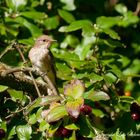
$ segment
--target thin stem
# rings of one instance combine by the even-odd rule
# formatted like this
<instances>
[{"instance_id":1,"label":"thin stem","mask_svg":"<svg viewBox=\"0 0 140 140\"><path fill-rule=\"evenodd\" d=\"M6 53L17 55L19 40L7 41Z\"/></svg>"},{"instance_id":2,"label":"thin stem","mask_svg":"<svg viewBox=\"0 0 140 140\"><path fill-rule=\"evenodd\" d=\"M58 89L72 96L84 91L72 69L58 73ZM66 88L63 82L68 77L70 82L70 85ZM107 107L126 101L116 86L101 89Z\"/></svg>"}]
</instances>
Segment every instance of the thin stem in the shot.
<instances>
[{"instance_id":1,"label":"thin stem","mask_svg":"<svg viewBox=\"0 0 140 140\"><path fill-rule=\"evenodd\" d=\"M11 47L8 46L0 55L0 59L9 51L13 50L13 45L13 44L9 46Z\"/></svg>"},{"instance_id":2,"label":"thin stem","mask_svg":"<svg viewBox=\"0 0 140 140\"><path fill-rule=\"evenodd\" d=\"M38 87L36 82L33 76L31 71L29 71L29 73L32 79L37 92L37 93L40 98L41 94ZM23 53L22 52L18 44L16 44L15 47L18 51L24 63L25 65L27 61L26 60Z\"/></svg>"}]
</instances>

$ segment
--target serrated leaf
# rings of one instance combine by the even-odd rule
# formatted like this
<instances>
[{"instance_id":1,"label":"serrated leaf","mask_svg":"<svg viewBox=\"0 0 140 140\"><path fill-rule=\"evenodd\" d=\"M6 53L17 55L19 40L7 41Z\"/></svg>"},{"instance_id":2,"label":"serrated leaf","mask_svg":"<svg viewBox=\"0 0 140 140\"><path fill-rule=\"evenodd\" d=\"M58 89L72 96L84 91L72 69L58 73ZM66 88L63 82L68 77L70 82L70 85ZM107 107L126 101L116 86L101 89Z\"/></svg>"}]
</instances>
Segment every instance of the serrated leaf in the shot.
<instances>
[{"instance_id":1,"label":"serrated leaf","mask_svg":"<svg viewBox=\"0 0 140 140\"><path fill-rule=\"evenodd\" d=\"M66 96L69 96L75 99L77 99L83 96L84 90L85 92L85 87L83 83L79 80L75 80L77 79L73 80L72 79L71 83L65 86L64 93Z\"/></svg>"},{"instance_id":2,"label":"serrated leaf","mask_svg":"<svg viewBox=\"0 0 140 140\"><path fill-rule=\"evenodd\" d=\"M74 21L75 21L75 20L74 16L70 13L66 11L59 9L58 12L61 17L62 18L68 23L70 23Z\"/></svg>"},{"instance_id":3,"label":"serrated leaf","mask_svg":"<svg viewBox=\"0 0 140 140\"><path fill-rule=\"evenodd\" d=\"M8 89L8 87L6 86L0 85L0 92L2 92Z\"/></svg>"},{"instance_id":4,"label":"serrated leaf","mask_svg":"<svg viewBox=\"0 0 140 140\"><path fill-rule=\"evenodd\" d=\"M17 135L20 140L30 140L31 138L32 129L30 125L20 125L16 127L16 131Z\"/></svg>"},{"instance_id":5,"label":"serrated leaf","mask_svg":"<svg viewBox=\"0 0 140 140\"><path fill-rule=\"evenodd\" d=\"M46 121L50 123L50 122L54 122L59 120L65 116L68 115L68 114L64 105L60 105L55 107L54 107L51 109L50 110L47 116L46 117Z\"/></svg>"},{"instance_id":6,"label":"serrated leaf","mask_svg":"<svg viewBox=\"0 0 140 140\"><path fill-rule=\"evenodd\" d=\"M84 102L83 98L79 99L81 98L78 99L73 101L68 101L66 104L66 109L70 115L71 116L74 118L78 118L78 117L80 113L80 108L84 103Z\"/></svg>"},{"instance_id":7,"label":"serrated leaf","mask_svg":"<svg viewBox=\"0 0 140 140\"><path fill-rule=\"evenodd\" d=\"M117 129L116 133L111 136L111 139L114 140L126 140L125 134L119 131L119 129Z\"/></svg>"},{"instance_id":8,"label":"serrated leaf","mask_svg":"<svg viewBox=\"0 0 140 140\"><path fill-rule=\"evenodd\" d=\"M84 94L84 98L87 99L89 99L93 101L97 101L104 100L105 101L110 99L109 95L106 93L102 91L89 91L89 92Z\"/></svg>"}]
</instances>

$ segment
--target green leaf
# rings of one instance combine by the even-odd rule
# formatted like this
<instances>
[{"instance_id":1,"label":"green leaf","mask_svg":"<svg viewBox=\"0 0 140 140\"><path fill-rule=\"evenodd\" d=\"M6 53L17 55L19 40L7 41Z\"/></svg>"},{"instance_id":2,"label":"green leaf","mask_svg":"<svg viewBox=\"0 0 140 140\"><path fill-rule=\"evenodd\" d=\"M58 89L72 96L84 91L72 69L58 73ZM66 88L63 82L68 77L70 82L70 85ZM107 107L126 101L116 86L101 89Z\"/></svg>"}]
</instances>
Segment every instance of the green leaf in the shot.
<instances>
[{"instance_id":1,"label":"green leaf","mask_svg":"<svg viewBox=\"0 0 140 140\"><path fill-rule=\"evenodd\" d=\"M72 70L65 64L67 63L61 63L63 62L60 63L59 61L57 64L56 62L56 67L58 71L57 72L57 77L63 80L71 80L72 79L71 74L72 76Z\"/></svg>"},{"instance_id":2,"label":"green leaf","mask_svg":"<svg viewBox=\"0 0 140 140\"><path fill-rule=\"evenodd\" d=\"M30 125L20 125L16 127L16 131L17 135L20 140L30 140L31 139L32 129Z\"/></svg>"},{"instance_id":3,"label":"green leaf","mask_svg":"<svg viewBox=\"0 0 140 140\"><path fill-rule=\"evenodd\" d=\"M72 124L68 124L64 126L66 129L71 130L79 130L81 128L77 127L79 126L74 123L70 123Z\"/></svg>"},{"instance_id":4,"label":"green leaf","mask_svg":"<svg viewBox=\"0 0 140 140\"><path fill-rule=\"evenodd\" d=\"M62 27L58 30L61 32L70 32L78 30L84 28L86 26L91 26L92 24L92 22L88 20L78 20L73 22L68 26Z\"/></svg>"},{"instance_id":5,"label":"green leaf","mask_svg":"<svg viewBox=\"0 0 140 140\"><path fill-rule=\"evenodd\" d=\"M42 34L41 30L35 25L24 18L22 17L18 17L15 19L15 23L16 22L22 25L23 26L25 26L31 33L34 37L37 37Z\"/></svg>"},{"instance_id":6,"label":"green leaf","mask_svg":"<svg viewBox=\"0 0 140 140\"><path fill-rule=\"evenodd\" d=\"M51 110L50 108L50 111L46 117L46 120L48 123L57 121L64 117L64 116L68 115L68 114L64 105L59 105L55 107L54 106Z\"/></svg>"},{"instance_id":7,"label":"green leaf","mask_svg":"<svg viewBox=\"0 0 140 140\"><path fill-rule=\"evenodd\" d=\"M108 35L112 38L115 39L120 40L120 38L118 34L118 33L111 29L105 28L107 29L104 29L101 31Z\"/></svg>"},{"instance_id":8,"label":"green leaf","mask_svg":"<svg viewBox=\"0 0 140 140\"><path fill-rule=\"evenodd\" d=\"M135 16L133 12L129 11L124 15L123 21L122 19L119 23L118 21L118 24L119 26L126 27L132 24L136 24L139 20L139 19L136 15Z\"/></svg>"},{"instance_id":9,"label":"green leaf","mask_svg":"<svg viewBox=\"0 0 140 140\"><path fill-rule=\"evenodd\" d=\"M53 102L61 101L60 100L61 98L59 96L55 95L47 95L49 96L40 97L33 101L32 103L28 105L26 112L27 114L33 110L34 108L42 106L45 106Z\"/></svg>"},{"instance_id":10,"label":"green leaf","mask_svg":"<svg viewBox=\"0 0 140 140\"><path fill-rule=\"evenodd\" d=\"M134 103L134 98L130 96L119 96L119 100L117 101L121 102L125 102L131 104L133 101Z\"/></svg>"},{"instance_id":11,"label":"green leaf","mask_svg":"<svg viewBox=\"0 0 140 140\"><path fill-rule=\"evenodd\" d=\"M67 10L72 11L76 9L76 6L74 4L74 0L61 0L59 1L65 4L65 6L63 6L63 9Z\"/></svg>"},{"instance_id":12,"label":"green leaf","mask_svg":"<svg viewBox=\"0 0 140 140\"><path fill-rule=\"evenodd\" d=\"M98 101L103 100L105 101L110 99L109 95L106 93L102 91L90 91L84 94L84 98L87 99L94 101Z\"/></svg>"},{"instance_id":13,"label":"green leaf","mask_svg":"<svg viewBox=\"0 0 140 140\"><path fill-rule=\"evenodd\" d=\"M37 120L36 114L33 114L29 116L29 120L28 123L30 124L34 124L38 121Z\"/></svg>"},{"instance_id":14,"label":"green leaf","mask_svg":"<svg viewBox=\"0 0 140 140\"><path fill-rule=\"evenodd\" d=\"M96 108L92 109L92 113L97 117L103 118L105 115L106 114L102 113L104 112L99 109L94 109Z\"/></svg>"},{"instance_id":15,"label":"green leaf","mask_svg":"<svg viewBox=\"0 0 140 140\"><path fill-rule=\"evenodd\" d=\"M74 130L72 133L72 136L70 136L69 140L77 140L76 137L76 132Z\"/></svg>"},{"instance_id":16,"label":"green leaf","mask_svg":"<svg viewBox=\"0 0 140 140\"><path fill-rule=\"evenodd\" d=\"M23 95L23 91L18 91L10 89L9 88L8 92L10 95L13 101L16 101L17 99L21 101L21 99L22 101L24 96Z\"/></svg>"},{"instance_id":17,"label":"green leaf","mask_svg":"<svg viewBox=\"0 0 140 140\"><path fill-rule=\"evenodd\" d=\"M121 4L117 4L115 7L115 9L118 13L123 14L123 15L127 13L127 7L125 5Z\"/></svg>"},{"instance_id":18,"label":"green leaf","mask_svg":"<svg viewBox=\"0 0 140 140\"><path fill-rule=\"evenodd\" d=\"M100 16L102 17L98 17L96 22L99 27L100 28L104 29L105 28L109 28L113 27L113 26L118 24L119 21L121 21L121 17L117 16L119 17L110 17Z\"/></svg>"},{"instance_id":19,"label":"green leaf","mask_svg":"<svg viewBox=\"0 0 140 140\"><path fill-rule=\"evenodd\" d=\"M116 82L117 78L113 73L109 72L103 76L104 80L108 83L111 84L115 82Z\"/></svg>"},{"instance_id":20,"label":"green leaf","mask_svg":"<svg viewBox=\"0 0 140 140\"><path fill-rule=\"evenodd\" d=\"M2 92L8 89L8 87L6 86L0 85L0 92Z\"/></svg>"},{"instance_id":21,"label":"green leaf","mask_svg":"<svg viewBox=\"0 0 140 140\"><path fill-rule=\"evenodd\" d=\"M88 75L88 78L92 80L93 83L98 82L103 80L103 77L99 75L92 72L92 73Z\"/></svg>"},{"instance_id":22,"label":"green leaf","mask_svg":"<svg viewBox=\"0 0 140 140\"><path fill-rule=\"evenodd\" d=\"M117 129L116 133L111 136L111 139L114 140L126 140L125 135L124 133L123 135L123 133L118 130L120 129Z\"/></svg>"},{"instance_id":23,"label":"green leaf","mask_svg":"<svg viewBox=\"0 0 140 140\"><path fill-rule=\"evenodd\" d=\"M78 55L77 55L73 52L69 52L64 50L60 50L54 49L53 51L53 55L57 58L59 58L66 61L80 61Z\"/></svg>"},{"instance_id":24,"label":"green leaf","mask_svg":"<svg viewBox=\"0 0 140 140\"><path fill-rule=\"evenodd\" d=\"M67 48L69 46L73 48L77 48L76 47L79 43L79 41L77 37L73 35L67 35L63 42L61 42L60 47L63 48Z\"/></svg>"},{"instance_id":25,"label":"green leaf","mask_svg":"<svg viewBox=\"0 0 140 140\"><path fill-rule=\"evenodd\" d=\"M40 20L46 17L45 13L36 11L23 11L25 12L21 12L20 14L25 17L28 18L35 20Z\"/></svg>"},{"instance_id":26,"label":"green leaf","mask_svg":"<svg viewBox=\"0 0 140 140\"><path fill-rule=\"evenodd\" d=\"M80 114L80 108L84 103L84 102L83 98L79 98L79 99L72 101L68 101L66 104L66 109L67 111L70 115L71 116L74 118L78 118Z\"/></svg>"},{"instance_id":27,"label":"green leaf","mask_svg":"<svg viewBox=\"0 0 140 140\"><path fill-rule=\"evenodd\" d=\"M13 138L16 133L16 127L14 125L11 130L9 132L7 138L9 140L13 139Z\"/></svg>"},{"instance_id":28,"label":"green leaf","mask_svg":"<svg viewBox=\"0 0 140 140\"><path fill-rule=\"evenodd\" d=\"M84 116L80 116L78 119L78 123L80 128L79 132L81 136L88 138L92 138L96 135L95 134L90 126L89 127L89 122L88 122L86 117Z\"/></svg>"},{"instance_id":29,"label":"green leaf","mask_svg":"<svg viewBox=\"0 0 140 140\"><path fill-rule=\"evenodd\" d=\"M59 24L59 20L58 16L52 16L54 17L49 17L45 20L43 22L45 23L43 23L47 29L48 30L56 29L57 28Z\"/></svg>"},{"instance_id":30,"label":"green leaf","mask_svg":"<svg viewBox=\"0 0 140 140\"><path fill-rule=\"evenodd\" d=\"M61 17L62 18L68 23L70 23L74 21L75 21L75 20L74 16L70 13L66 11L59 9L58 12Z\"/></svg>"},{"instance_id":31,"label":"green leaf","mask_svg":"<svg viewBox=\"0 0 140 140\"><path fill-rule=\"evenodd\" d=\"M72 79L71 83L66 85L64 89L64 94L67 96L69 96L75 99L77 99L83 96L84 90L85 92L85 87L83 83L79 80L75 80L77 79L73 80Z\"/></svg>"},{"instance_id":32,"label":"green leaf","mask_svg":"<svg viewBox=\"0 0 140 140\"><path fill-rule=\"evenodd\" d=\"M40 122L39 126L39 130L42 131L48 130L50 126L45 120L44 120Z\"/></svg>"},{"instance_id":33,"label":"green leaf","mask_svg":"<svg viewBox=\"0 0 140 140\"><path fill-rule=\"evenodd\" d=\"M15 12L23 9L27 3L27 0L6 0L6 2L7 6Z\"/></svg>"}]
</instances>

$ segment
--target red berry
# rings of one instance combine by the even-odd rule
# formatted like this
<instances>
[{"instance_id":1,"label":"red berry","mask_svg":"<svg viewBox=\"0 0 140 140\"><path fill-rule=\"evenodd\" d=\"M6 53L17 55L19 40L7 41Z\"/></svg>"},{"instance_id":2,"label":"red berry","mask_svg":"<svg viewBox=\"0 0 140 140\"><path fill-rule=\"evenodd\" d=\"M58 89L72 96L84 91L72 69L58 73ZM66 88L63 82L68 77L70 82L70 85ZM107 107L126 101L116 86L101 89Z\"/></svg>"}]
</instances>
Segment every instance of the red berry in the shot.
<instances>
[{"instance_id":1,"label":"red berry","mask_svg":"<svg viewBox=\"0 0 140 140\"><path fill-rule=\"evenodd\" d=\"M85 104L81 106L80 109L81 112L88 115L89 114L92 112L92 108L88 105L85 105Z\"/></svg>"},{"instance_id":2,"label":"red berry","mask_svg":"<svg viewBox=\"0 0 140 140\"><path fill-rule=\"evenodd\" d=\"M71 133L71 130L69 130L63 127L61 127L57 130L56 134L57 132L57 135L64 137L68 137Z\"/></svg>"},{"instance_id":3,"label":"red berry","mask_svg":"<svg viewBox=\"0 0 140 140\"><path fill-rule=\"evenodd\" d=\"M5 136L5 131L2 129L0 129L0 139L4 138Z\"/></svg>"},{"instance_id":4,"label":"red berry","mask_svg":"<svg viewBox=\"0 0 140 140\"><path fill-rule=\"evenodd\" d=\"M135 121L136 121L140 120L140 115L136 112L131 114L131 118Z\"/></svg>"}]
</instances>

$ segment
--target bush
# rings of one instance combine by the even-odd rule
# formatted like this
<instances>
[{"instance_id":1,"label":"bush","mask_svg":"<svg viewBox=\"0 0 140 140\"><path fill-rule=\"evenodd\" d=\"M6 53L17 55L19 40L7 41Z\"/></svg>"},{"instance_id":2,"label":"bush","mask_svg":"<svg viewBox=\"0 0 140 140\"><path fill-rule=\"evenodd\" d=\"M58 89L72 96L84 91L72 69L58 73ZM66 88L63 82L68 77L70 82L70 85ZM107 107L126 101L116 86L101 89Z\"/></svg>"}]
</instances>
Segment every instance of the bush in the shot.
<instances>
[{"instance_id":1,"label":"bush","mask_svg":"<svg viewBox=\"0 0 140 140\"><path fill-rule=\"evenodd\" d=\"M94 0L70 0L51 1L41 0L22 0L18 1L12 0L1 0L0 3L0 47L0 57L1 61L0 66L0 128L6 133L2 136L6 139L14 139L27 140L32 139L36 140L43 139L64 139L75 140L90 139L105 140L109 139L116 140L120 140L138 138L140 129L139 123L140 119L140 93L139 80L140 76L139 57L140 52L139 25L139 2L133 1L102 0L98 1ZM54 63L57 77L56 84L59 94L55 95L48 95L47 90L49 82L41 79L42 75L34 70L28 58L28 52L34 44L35 39L43 34L48 35L58 41L51 45L50 50L54 57ZM40 90L41 96L38 97L36 87ZM44 73L44 79L46 77ZM32 79L34 76L34 82Z\"/></svg>"}]
</instances>

